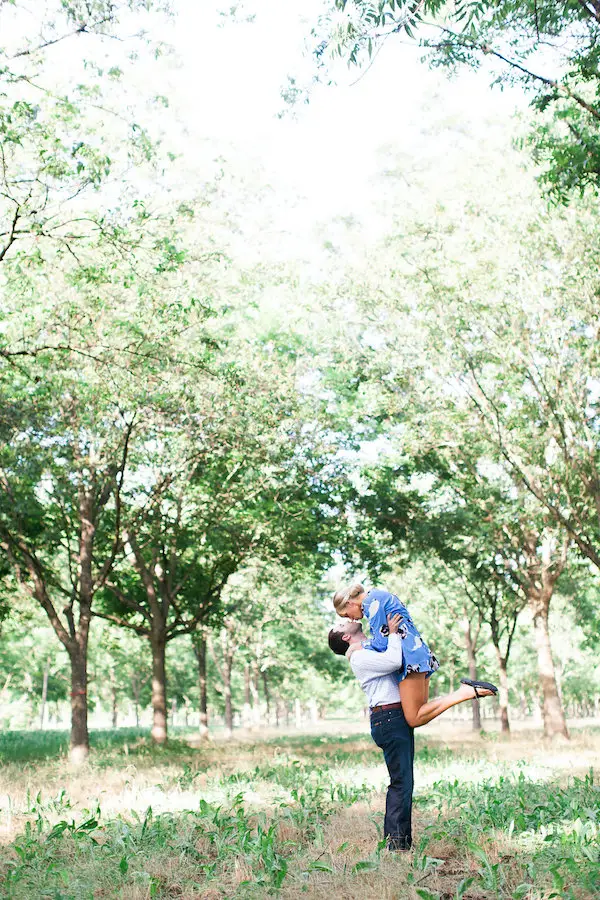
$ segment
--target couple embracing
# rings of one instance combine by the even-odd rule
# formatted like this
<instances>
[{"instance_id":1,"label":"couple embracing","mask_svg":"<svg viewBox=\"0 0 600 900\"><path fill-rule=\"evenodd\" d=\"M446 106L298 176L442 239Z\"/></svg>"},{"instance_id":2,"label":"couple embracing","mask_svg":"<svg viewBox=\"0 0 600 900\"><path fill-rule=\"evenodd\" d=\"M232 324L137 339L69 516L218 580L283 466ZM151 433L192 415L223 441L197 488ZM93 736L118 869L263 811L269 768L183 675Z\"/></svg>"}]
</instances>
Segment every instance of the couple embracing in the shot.
<instances>
[{"instance_id":1,"label":"couple embracing","mask_svg":"<svg viewBox=\"0 0 600 900\"><path fill-rule=\"evenodd\" d=\"M412 842L411 822L412 812L414 746L414 728L424 725L457 704L497 693L497 687L489 682L461 679L461 688L449 694L429 701L429 678L439 667L439 663L420 635L406 608L395 595L376 589L368 591L360 584L354 584L335 593L333 600L337 614L350 621L332 628L329 634L329 645L334 653L346 656L366 696L370 710L371 736L383 752L390 778L387 794L384 833L389 850L409 850ZM363 632L361 620L367 617L371 634L368 640Z\"/></svg>"}]
</instances>

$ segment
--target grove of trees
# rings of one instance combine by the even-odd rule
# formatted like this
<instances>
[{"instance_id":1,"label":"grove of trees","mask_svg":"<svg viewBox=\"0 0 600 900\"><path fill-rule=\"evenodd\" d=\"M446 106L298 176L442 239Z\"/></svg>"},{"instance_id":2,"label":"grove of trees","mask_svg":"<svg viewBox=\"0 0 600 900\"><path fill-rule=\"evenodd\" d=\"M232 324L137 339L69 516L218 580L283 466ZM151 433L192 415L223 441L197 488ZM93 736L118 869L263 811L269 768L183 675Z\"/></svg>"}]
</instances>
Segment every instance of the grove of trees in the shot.
<instances>
[{"instance_id":1,"label":"grove of trees","mask_svg":"<svg viewBox=\"0 0 600 900\"><path fill-rule=\"evenodd\" d=\"M117 727L124 710L152 710L152 739L164 743L176 708L197 716L205 738L212 711L231 735L236 711L246 724L284 723L303 706L325 711L358 703L349 675L327 651L328 595L344 571L391 584L410 605L443 664L438 684L450 686L466 672L499 677L501 728L510 731L509 709L541 710L545 735L568 737L566 714L597 715L600 690L595 657L600 605L600 457L599 278L596 249L599 226L595 41L599 18L592 5L460 5L337 2L318 27L330 29L317 54L321 72L331 50L355 63L401 31L422 41L433 64L455 68L491 57L534 94L526 147L494 142L448 181L427 162L409 185L389 159L384 200L387 234L315 275L298 259L254 265L238 260L226 240L231 221L215 193L191 191L184 203L167 189L171 162L128 79L129 66L152 65L156 49L142 33L144 16L167 14L157 2L49 2L34 23L20 2L0 4L0 57L0 567L2 702L19 706L20 724L45 726L50 713L70 702L72 760L81 763L89 753L88 713L99 702ZM533 55L549 43L561 50L555 74L542 76ZM59 48L85 64L77 79L57 63ZM121 51L121 43L135 44L137 60ZM475 703L472 723L483 725Z\"/></svg>"}]
</instances>

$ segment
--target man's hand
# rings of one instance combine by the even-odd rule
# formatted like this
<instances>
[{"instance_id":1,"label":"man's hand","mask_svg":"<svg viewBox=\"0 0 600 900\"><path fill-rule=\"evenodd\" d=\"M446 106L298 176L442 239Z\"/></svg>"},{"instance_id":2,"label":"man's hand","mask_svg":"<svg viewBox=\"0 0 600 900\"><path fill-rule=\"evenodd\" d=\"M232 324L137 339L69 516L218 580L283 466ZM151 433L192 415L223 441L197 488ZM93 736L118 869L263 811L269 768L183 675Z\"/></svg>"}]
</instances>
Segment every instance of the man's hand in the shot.
<instances>
[{"instance_id":1,"label":"man's hand","mask_svg":"<svg viewBox=\"0 0 600 900\"><path fill-rule=\"evenodd\" d=\"M387 618L388 626L389 630L389 634L397 634L399 631L399 627L403 617L399 614L395 614L393 615L388 615Z\"/></svg>"}]
</instances>

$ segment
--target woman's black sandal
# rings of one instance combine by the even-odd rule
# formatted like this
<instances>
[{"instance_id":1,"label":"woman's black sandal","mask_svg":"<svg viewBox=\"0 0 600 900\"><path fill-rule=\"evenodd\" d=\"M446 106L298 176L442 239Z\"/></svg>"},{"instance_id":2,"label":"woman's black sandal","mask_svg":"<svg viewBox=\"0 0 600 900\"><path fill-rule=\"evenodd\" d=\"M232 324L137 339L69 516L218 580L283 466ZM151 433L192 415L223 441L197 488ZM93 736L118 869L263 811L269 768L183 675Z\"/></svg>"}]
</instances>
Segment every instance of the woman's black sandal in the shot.
<instances>
[{"instance_id":1,"label":"woman's black sandal","mask_svg":"<svg viewBox=\"0 0 600 900\"><path fill-rule=\"evenodd\" d=\"M498 688L493 684L489 682L463 678L459 681L463 684L473 687L475 691L475 695L476 699L481 699L481 696L478 692L478 688L490 690L495 694L499 693L498 692ZM487 694L482 696L488 696Z\"/></svg>"}]
</instances>

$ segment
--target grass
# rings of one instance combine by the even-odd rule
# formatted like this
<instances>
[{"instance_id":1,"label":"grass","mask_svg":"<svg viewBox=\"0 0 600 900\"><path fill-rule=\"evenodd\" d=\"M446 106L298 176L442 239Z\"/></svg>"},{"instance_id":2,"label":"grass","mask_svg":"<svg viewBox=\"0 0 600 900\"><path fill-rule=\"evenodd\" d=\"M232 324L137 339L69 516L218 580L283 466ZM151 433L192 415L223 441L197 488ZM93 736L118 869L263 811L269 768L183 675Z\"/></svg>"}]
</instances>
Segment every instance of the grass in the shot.
<instances>
[{"instance_id":1,"label":"grass","mask_svg":"<svg viewBox=\"0 0 600 900\"><path fill-rule=\"evenodd\" d=\"M599 732L575 733L570 745L552 747L531 731L508 742L493 734L480 738L452 727L442 734L428 729L417 738L414 852L389 855L381 842L386 776L380 753L366 734L293 736L193 747L183 733L166 748L156 748L136 729L93 733L94 756L81 770L68 767L64 733L7 733L0 738L0 897L19 899L85 900L95 898L266 898L380 898L384 900L585 900L600 896L600 782L593 768L600 772Z\"/></svg>"}]
</instances>

